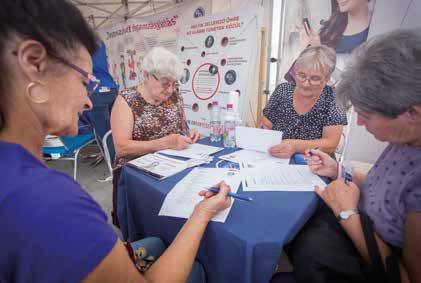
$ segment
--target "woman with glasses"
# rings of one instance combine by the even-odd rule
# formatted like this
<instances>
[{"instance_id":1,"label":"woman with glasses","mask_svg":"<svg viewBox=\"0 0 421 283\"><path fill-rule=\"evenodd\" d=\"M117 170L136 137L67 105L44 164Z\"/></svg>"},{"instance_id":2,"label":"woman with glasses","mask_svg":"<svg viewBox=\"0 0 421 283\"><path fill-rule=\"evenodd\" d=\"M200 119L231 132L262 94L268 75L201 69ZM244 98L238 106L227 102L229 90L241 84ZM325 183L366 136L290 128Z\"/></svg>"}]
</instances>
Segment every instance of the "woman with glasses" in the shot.
<instances>
[{"instance_id":1,"label":"woman with glasses","mask_svg":"<svg viewBox=\"0 0 421 283\"><path fill-rule=\"evenodd\" d=\"M309 148L319 147L325 152L332 153L339 143L343 127L347 123L345 114L337 109L335 102L335 94L332 88L327 85L336 63L336 55L331 48L321 45L315 45L307 48L301 53L296 61L296 82L282 83L276 88L263 112L262 127L283 132L283 138L282 142L270 148L269 153L275 157L288 158L297 152L303 152Z\"/></svg>"},{"instance_id":2,"label":"woman with glasses","mask_svg":"<svg viewBox=\"0 0 421 283\"><path fill-rule=\"evenodd\" d=\"M189 131L184 114L182 98L178 91L177 81L182 77L184 67L173 53L161 47L155 47L146 54L143 61L144 82L136 87L123 90L117 97L112 110L111 121L111 126L116 154L115 170L113 177L113 223L118 226L118 221L116 215L116 206L118 183L122 165L131 160L142 155L165 149L174 149L178 150L186 148L190 144L196 142L200 136L196 130Z\"/></svg>"},{"instance_id":3,"label":"woman with glasses","mask_svg":"<svg viewBox=\"0 0 421 283\"><path fill-rule=\"evenodd\" d=\"M99 45L96 37L78 9L68 0L1 0L0 5L0 171L2 175L0 181L0 282L133 282L185 282L192 268L198 270L193 263L202 236L208 223L215 213L228 207L231 201L227 196L229 186L220 183L220 192L214 196L208 192L202 192L205 198L196 208L172 244L154 264L142 275L131 260L125 247L107 221L106 215L86 191L70 176L48 168L43 162L42 147L46 134L63 135L76 135L78 130L78 118L81 112L93 108L89 96L99 83L91 74L92 68L91 56Z\"/></svg>"}]
</instances>

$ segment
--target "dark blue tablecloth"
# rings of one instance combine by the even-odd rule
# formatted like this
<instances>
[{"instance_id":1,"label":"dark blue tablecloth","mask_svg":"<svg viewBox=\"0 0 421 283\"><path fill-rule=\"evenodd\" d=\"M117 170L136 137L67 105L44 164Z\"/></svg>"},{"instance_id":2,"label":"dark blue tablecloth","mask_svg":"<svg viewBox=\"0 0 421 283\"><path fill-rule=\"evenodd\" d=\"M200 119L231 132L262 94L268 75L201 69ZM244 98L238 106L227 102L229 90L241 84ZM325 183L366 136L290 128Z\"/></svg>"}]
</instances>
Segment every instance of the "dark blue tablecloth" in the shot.
<instances>
[{"instance_id":1,"label":"dark blue tablecloth","mask_svg":"<svg viewBox=\"0 0 421 283\"><path fill-rule=\"evenodd\" d=\"M239 193L253 197L253 202L247 202L236 200L225 223L210 222L208 226L202 240L197 259L204 265L209 283L246 283L250 282L261 283L269 282L279 260L283 246L291 240L315 210L318 202L317 196L312 192L243 192L240 186ZM124 238L132 241L149 236L159 236L169 245L187 219L157 216L166 195L176 183L191 171L189 169L162 181L157 181L135 169L125 166L122 172L119 188L118 203L118 216ZM239 149L226 149L215 155L214 162L205 167L215 167L215 163L220 159L216 157ZM211 144L208 140L201 140L202 143Z\"/></svg>"}]
</instances>

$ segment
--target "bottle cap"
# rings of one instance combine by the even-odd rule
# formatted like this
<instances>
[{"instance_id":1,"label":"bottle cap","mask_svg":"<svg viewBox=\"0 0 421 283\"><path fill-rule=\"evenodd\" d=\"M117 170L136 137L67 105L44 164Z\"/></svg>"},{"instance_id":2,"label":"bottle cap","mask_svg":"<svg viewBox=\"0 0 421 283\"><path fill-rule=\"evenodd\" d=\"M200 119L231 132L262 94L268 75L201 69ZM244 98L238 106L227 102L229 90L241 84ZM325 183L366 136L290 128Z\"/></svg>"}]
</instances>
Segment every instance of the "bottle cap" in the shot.
<instances>
[{"instance_id":1,"label":"bottle cap","mask_svg":"<svg viewBox=\"0 0 421 283\"><path fill-rule=\"evenodd\" d=\"M214 106L218 106L218 101L213 101L212 104Z\"/></svg>"},{"instance_id":2,"label":"bottle cap","mask_svg":"<svg viewBox=\"0 0 421 283\"><path fill-rule=\"evenodd\" d=\"M228 105L227 103L227 109L233 109L233 104L229 103Z\"/></svg>"}]
</instances>

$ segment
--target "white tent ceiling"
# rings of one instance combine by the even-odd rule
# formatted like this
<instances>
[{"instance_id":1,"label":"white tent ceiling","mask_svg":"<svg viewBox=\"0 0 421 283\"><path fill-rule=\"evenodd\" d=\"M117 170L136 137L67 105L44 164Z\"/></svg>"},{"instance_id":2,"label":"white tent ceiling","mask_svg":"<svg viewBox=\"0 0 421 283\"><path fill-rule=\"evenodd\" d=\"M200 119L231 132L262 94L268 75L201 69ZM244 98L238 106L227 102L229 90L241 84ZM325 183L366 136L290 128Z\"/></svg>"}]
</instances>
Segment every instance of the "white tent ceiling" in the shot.
<instances>
[{"instance_id":1,"label":"white tent ceiling","mask_svg":"<svg viewBox=\"0 0 421 283\"><path fill-rule=\"evenodd\" d=\"M124 21L129 18L136 17L142 17L169 9L178 3L184 2L181 0L116 0L71 0L81 11L91 25L95 28L100 28Z\"/></svg>"}]
</instances>

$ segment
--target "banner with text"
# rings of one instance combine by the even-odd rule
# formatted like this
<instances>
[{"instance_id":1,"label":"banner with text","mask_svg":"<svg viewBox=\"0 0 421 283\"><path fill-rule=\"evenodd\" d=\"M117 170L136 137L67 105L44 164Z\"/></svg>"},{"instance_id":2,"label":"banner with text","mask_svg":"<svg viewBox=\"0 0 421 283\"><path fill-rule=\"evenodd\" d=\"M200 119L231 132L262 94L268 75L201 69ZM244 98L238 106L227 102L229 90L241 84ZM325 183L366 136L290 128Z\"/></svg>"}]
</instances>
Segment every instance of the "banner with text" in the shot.
<instances>
[{"instance_id":1,"label":"banner with text","mask_svg":"<svg viewBox=\"0 0 421 283\"><path fill-rule=\"evenodd\" d=\"M133 18L123 23L115 25L111 27L102 29L98 31L107 48L108 61L110 72L114 79L121 89L136 86L143 80L142 73L142 60L145 54L151 49L156 46L162 46L176 54L176 49L177 35L182 24L190 22L194 19L204 16L210 12L209 1L204 0L202 1L190 1L176 6L169 11L142 18Z\"/></svg>"}]
</instances>

